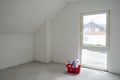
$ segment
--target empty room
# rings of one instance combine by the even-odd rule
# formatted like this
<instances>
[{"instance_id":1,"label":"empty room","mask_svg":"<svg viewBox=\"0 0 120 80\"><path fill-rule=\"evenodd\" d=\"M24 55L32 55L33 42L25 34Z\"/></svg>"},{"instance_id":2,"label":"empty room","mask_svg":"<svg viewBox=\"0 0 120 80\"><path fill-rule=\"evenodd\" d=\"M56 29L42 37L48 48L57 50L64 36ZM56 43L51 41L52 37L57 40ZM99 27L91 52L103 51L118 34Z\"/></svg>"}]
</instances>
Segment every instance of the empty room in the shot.
<instances>
[{"instance_id":1,"label":"empty room","mask_svg":"<svg viewBox=\"0 0 120 80\"><path fill-rule=\"evenodd\" d=\"M120 0L0 0L0 80L120 80L120 42L119 44L120 38L119 36L120 32L120 4Z\"/></svg>"}]
</instances>

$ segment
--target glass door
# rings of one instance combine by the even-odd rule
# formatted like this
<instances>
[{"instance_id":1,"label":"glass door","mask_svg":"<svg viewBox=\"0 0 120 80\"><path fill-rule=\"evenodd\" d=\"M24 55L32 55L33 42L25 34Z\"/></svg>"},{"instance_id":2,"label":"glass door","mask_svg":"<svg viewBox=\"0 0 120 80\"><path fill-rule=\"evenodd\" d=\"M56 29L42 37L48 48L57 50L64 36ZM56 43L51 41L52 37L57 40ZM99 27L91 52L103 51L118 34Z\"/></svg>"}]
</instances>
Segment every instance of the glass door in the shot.
<instances>
[{"instance_id":1,"label":"glass door","mask_svg":"<svg viewBox=\"0 0 120 80\"><path fill-rule=\"evenodd\" d=\"M82 34L81 35L82 39L81 44L82 44L81 48L82 47L81 51L82 55L81 60L83 66L96 69L107 70L107 60L108 50L107 52L108 48L108 33L107 18L107 13L105 12L99 13L99 12L97 13L83 14L82 17L82 28L81 26L82 32L81 30Z\"/></svg>"}]
</instances>

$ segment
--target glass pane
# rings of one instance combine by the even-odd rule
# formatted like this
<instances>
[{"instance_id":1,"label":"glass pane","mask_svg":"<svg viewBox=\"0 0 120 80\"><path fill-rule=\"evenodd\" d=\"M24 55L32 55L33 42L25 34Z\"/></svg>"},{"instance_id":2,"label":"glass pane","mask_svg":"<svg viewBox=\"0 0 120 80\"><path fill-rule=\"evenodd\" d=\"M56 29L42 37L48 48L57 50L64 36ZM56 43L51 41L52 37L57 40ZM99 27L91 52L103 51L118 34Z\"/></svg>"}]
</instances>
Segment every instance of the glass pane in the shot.
<instances>
[{"instance_id":1,"label":"glass pane","mask_svg":"<svg viewBox=\"0 0 120 80\"><path fill-rule=\"evenodd\" d=\"M106 45L107 47L106 42L107 40L106 39L107 35L106 37L106 32L107 14L105 13L103 13L101 14L84 15L83 18L83 41L82 39L83 43L82 41L83 46L82 51L82 64L87 67L99 69L102 69L107 70L107 50Z\"/></svg>"},{"instance_id":2,"label":"glass pane","mask_svg":"<svg viewBox=\"0 0 120 80\"><path fill-rule=\"evenodd\" d=\"M82 63L84 66L94 68L106 70L107 68L107 51L95 51L87 49L82 49Z\"/></svg>"},{"instance_id":3,"label":"glass pane","mask_svg":"<svg viewBox=\"0 0 120 80\"><path fill-rule=\"evenodd\" d=\"M85 46L100 47L106 47L106 13L101 14L89 15L87 15L83 16L83 45Z\"/></svg>"}]
</instances>

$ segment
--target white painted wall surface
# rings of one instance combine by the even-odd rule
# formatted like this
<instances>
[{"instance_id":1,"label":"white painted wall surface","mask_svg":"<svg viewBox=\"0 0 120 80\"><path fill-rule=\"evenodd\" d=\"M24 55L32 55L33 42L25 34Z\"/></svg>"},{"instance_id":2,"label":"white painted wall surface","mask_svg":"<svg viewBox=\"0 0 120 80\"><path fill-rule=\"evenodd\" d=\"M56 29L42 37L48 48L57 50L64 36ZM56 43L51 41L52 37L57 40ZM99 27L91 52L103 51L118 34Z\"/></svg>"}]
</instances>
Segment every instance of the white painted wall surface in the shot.
<instances>
[{"instance_id":1,"label":"white painted wall surface","mask_svg":"<svg viewBox=\"0 0 120 80\"><path fill-rule=\"evenodd\" d=\"M35 60L38 61L47 63L51 61L51 23L48 21L44 23L36 33L35 36L35 44L36 48L35 51L36 49L35 56Z\"/></svg>"},{"instance_id":2,"label":"white painted wall surface","mask_svg":"<svg viewBox=\"0 0 120 80\"><path fill-rule=\"evenodd\" d=\"M52 58L51 52L51 48L52 50L51 46L52 42L51 44L51 26L52 26L50 21L47 21L46 24L46 49L47 51L46 52L47 62L51 62L51 56Z\"/></svg>"},{"instance_id":3,"label":"white painted wall surface","mask_svg":"<svg viewBox=\"0 0 120 80\"><path fill-rule=\"evenodd\" d=\"M48 21L45 25L46 26L44 31L44 29L40 30L36 36L33 36L34 38L33 42L31 40L29 36L25 34L30 34L31 37L37 30L38 30L41 25L42 24L49 19L53 19L61 10L66 4L66 1L64 0L0 0L0 36L4 36L5 38L5 39L0 37L0 59L0 69L5 68L11 66L17 65L17 64L26 62L28 60L29 62L29 59L27 58L31 57L31 53L37 52L37 56L34 54L32 58L34 58L33 60L37 59L38 61L42 61L49 62L51 58L50 56L51 50L51 39L50 25ZM9 58L8 59L9 54L12 59L11 62ZM33 51L29 48L33 47ZM6 49L6 48L11 48L7 50ZM36 41L37 45L35 44L34 44ZM10 44L8 46L7 42L8 43ZM20 58L23 56L23 59ZM13 43L9 43L10 41ZM1 35L4 34L6 35ZM37 40L36 38L37 35ZM20 46L18 45L21 44ZM12 45L14 46L9 46ZM1 60L4 59L6 60ZM2 42L1 40L2 38ZM13 40L14 42L12 42ZM14 50L15 48L15 52ZM18 53L17 51L18 49ZM39 53L40 51L40 55ZM21 35L22 34L24 35ZM46 54L43 54L44 53ZM15 58L12 58L13 57ZM16 60L17 59L19 60ZM24 59L26 60L23 60ZM21 61L22 60L24 61Z\"/></svg>"},{"instance_id":4,"label":"white painted wall surface","mask_svg":"<svg viewBox=\"0 0 120 80\"><path fill-rule=\"evenodd\" d=\"M33 60L33 36L31 35L21 35L17 34L19 35L14 34L10 35L11 34L6 35L8 34L1 34L0 37L0 69L2 69L13 66L20 64L22 64Z\"/></svg>"},{"instance_id":5,"label":"white painted wall surface","mask_svg":"<svg viewBox=\"0 0 120 80\"><path fill-rule=\"evenodd\" d=\"M110 44L109 55L108 59L109 63L108 62L109 71L115 73L120 73L120 63L119 65L120 57L120 44L119 46L120 37L118 36L120 33L119 20L120 22L120 4L119 6L120 1L118 0L81 0L80 2L74 3L69 4L57 18L53 21L52 32L52 51L53 55L52 59L54 62L65 63L66 63L67 59L72 59L77 58L79 49L79 30L80 23L79 21L80 13L95 11L105 10L109 9L110 11L110 27L111 25L110 32Z\"/></svg>"},{"instance_id":6,"label":"white painted wall surface","mask_svg":"<svg viewBox=\"0 0 120 80\"><path fill-rule=\"evenodd\" d=\"M36 50L35 55L35 59L36 61L47 62L45 61L46 57L46 28L44 23L40 28L35 35L35 45L36 47L35 52Z\"/></svg>"}]
</instances>

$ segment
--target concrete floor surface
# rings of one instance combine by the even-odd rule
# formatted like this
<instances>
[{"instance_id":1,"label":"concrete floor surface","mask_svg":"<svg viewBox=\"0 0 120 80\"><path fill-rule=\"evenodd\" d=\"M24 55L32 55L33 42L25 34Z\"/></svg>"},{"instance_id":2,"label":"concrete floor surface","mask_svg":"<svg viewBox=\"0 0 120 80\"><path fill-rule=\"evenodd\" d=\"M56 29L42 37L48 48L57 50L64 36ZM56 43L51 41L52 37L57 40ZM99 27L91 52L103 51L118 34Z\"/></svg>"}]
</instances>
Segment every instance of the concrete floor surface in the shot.
<instances>
[{"instance_id":1,"label":"concrete floor surface","mask_svg":"<svg viewBox=\"0 0 120 80\"><path fill-rule=\"evenodd\" d=\"M46 64L37 62L32 62L28 63L20 65L13 67L8 68L3 70L0 70L0 80L120 80L120 75L113 74L106 72L94 70L93 69L81 68L81 73L77 75L73 74L69 74L66 72L66 68L65 65L61 64L51 63Z\"/></svg>"}]
</instances>

